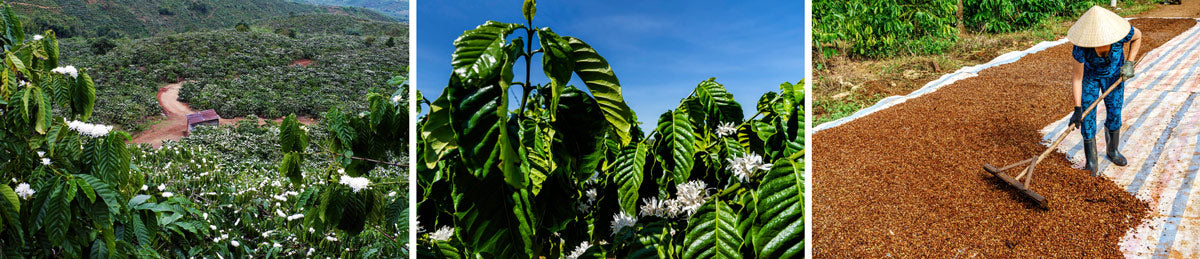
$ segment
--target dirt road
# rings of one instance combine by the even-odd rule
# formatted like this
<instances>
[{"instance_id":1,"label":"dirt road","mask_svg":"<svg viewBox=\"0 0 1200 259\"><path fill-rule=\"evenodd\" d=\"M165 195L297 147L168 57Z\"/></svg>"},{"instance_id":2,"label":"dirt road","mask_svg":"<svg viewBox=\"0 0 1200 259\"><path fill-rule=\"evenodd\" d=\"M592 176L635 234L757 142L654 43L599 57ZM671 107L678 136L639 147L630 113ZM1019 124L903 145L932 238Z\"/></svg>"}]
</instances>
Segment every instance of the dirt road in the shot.
<instances>
[{"instance_id":1,"label":"dirt road","mask_svg":"<svg viewBox=\"0 0 1200 259\"><path fill-rule=\"evenodd\" d=\"M149 144L156 148L160 148L164 140L178 140L186 136L187 132L187 115L196 112L185 103L179 101L178 98L180 89L185 81L168 84L159 89L157 96L160 105L164 110L162 119L160 123L153 125L148 129L137 133L133 136L131 143L142 144ZM229 119L221 118L219 122L222 126L236 123L244 119L243 116ZM297 119L303 124L311 124L316 123L316 120L306 116L302 116ZM259 124L265 124L265 119L259 118ZM274 120L276 122L282 122L282 117Z\"/></svg>"},{"instance_id":2,"label":"dirt road","mask_svg":"<svg viewBox=\"0 0 1200 259\"><path fill-rule=\"evenodd\" d=\"M1134 16L1132 17L1191 17L1195 18L1200 17L1200 0L1183 0L1181 5L1167 5L1159 4L1157 8Z\"/></svg>"}]
</instances>

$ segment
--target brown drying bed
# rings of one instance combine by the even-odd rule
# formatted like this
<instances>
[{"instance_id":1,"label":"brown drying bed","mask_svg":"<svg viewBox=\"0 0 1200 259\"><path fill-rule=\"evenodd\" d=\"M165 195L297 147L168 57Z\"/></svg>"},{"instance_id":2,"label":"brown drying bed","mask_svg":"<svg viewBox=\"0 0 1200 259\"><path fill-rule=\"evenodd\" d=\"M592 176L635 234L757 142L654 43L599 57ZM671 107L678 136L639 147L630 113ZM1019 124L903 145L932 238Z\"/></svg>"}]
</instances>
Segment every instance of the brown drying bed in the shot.
<instances>
[{"instance_id":1,"label":"brown drying bed","mask_svg":"<svg viewBox=\"0 0 1200 259\"><path fill-rule=\"evenodd\" d=\"M1148 207L1107 179L1091 177L1086 171L1072 169L1062 154L1053 155L1039 164L1032 188L1050 199L1050 211L1038 209L982 169L982 163L1005 164L1023 160L1045 149L1037 130L1069 113L1070 43L1027 56L1014 63L983 70L977 77L961 80L940 90L813 135L813 169L814 251L819 258L880 257L922 258L927 257L1122 257L1117 244L1123 235L1147 215ZM1144 33L1143 54L1197 24L1193 19L1137 19L1132 23Z\"/></svg>"}]
</instances>

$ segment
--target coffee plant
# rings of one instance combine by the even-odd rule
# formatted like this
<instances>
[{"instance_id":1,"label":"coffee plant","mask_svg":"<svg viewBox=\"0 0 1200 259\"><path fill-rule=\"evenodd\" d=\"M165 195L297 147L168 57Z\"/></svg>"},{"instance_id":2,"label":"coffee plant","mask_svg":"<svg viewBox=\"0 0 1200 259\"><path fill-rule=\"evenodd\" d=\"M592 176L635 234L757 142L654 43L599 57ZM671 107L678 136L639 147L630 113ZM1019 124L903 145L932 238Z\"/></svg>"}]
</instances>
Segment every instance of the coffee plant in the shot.
<instances>
[{"instance_id":1,"label":"coffee plant","mask_svg":"<svg viewBox=\"0 0 1200 259\"><path fill-rule=\"evenodd\" d=\"M637 118L623 100L618 79L604 57L582 40L532 26L537 6L528 0L523 9L525 24L489 21L456 39L449 84L435 101L422 100L429 113L418 121L418 200L419 256L441 258L489 257L508 258L633 258L656 257L685 258L740 257L785 258L802 256L804 244L803 162L804 155L803 84L784 83L778 92L765 93L756 104L757 113L749 119L743 118L742 106L714 79L704 80L676 108L661 115L657 127L646 136L636 125ZM533 83L527 72L524 81L514 81L513 68L523 60L526 69L538 53L548 82ZM520 104L510 106L509 87L520 86ZM586 91L565 84L573 75L584 81Z\"/></svg>"},{"instance_id":2,"label":"coffee plant","mask_svg":"<svg viewBox=\"0 0 1200 259\"><path fill-rule=\"evenodd\" d=\"M396 77L389 81L389 85L399 88L389 95L374 93L367 95L369 111L361 113L343 112L335 107L326 113L323 122L328 132L328 136L319 148L312 149L308 148L311 139L306 131L302 129L294 114L287 117L279 127L279 141L282 158L278 165L278 173L290 180L293 186L304 186L294 205L303 211L304 226L324 232L335 229L340 230L351 236L357 236L367 228L396 232L400 226L407 230L408 222L407 218L408 204L407 200L388 195L380 187L392 186L392 190L405 190L407 183L404 178L382 177L370 174L381 164L399 169L406 168L405 164L390 162L406 160L405 151L408 146L408 129L407 80L403 77ZM309 159L325 166L325 170L316 172L316 181L309 182L313 177L306 177L302 168ZM395 242L395 248L405 246L408 242ZM407 233L402 239L407 240Z\"/></svg>"},{"instance_id":3,"label":"coffee plant","mask_svg":"<svg viewBox=\"0 0 1200 259\"><path fill-rule=\"evenodd\" d=\"M862 0L840 1L826 1L813 1L813 35L814 45L825 54L843 53L850 56L871 57L881 57L905 53L939 53L953 44L957 38L956 17L957 2L953 0L934 0L930 1L900 0L866 1Z\"/></svg>"},{"instance_id":4,"label":"coffee plant","mask_svg":"<svg viewBox=\"0 0 1200 259\"><path fill-rule=\"evenodd\" d=\"M97 88L86 69L61 64L59 46L53 30L36 35L25 35L20 21L8 5L4 5L2 14L4 67L0 74L0 176L13 183L0 185L0 253L11 258L31 257L155 257L158 251L183 249L209 232L191 217L199 212L189 207L190 201L165 195L156 197L138 194L145 176L131 164L131 150L125 144L130 138L128 133L112 130L111 126L87 123L93 114Z\"/></svg>"},{"instance_id":5,"label":"coffee plant","mask_svg":"<svg viewBox=\"0 0 1200 259\"><path fill-rule=\"evenodd\" d=\"M861 0L839 1L814 1L813 14L814 19L813 34L814 46L824 55L842 54L857 57L875 58L907 54L939 54L955 43L960 33L956 27L957 23L958 0L934 0L930 1L900 0L868 1ZM966 29L977 32L1000 33L1023 30L1038 26L1054 17L1074 17L1093 5L1106 4L1110 1L1098 0L1075 1L1065 0L962 0L963 23Z\"/></svg>"},{"instance_id":6,"label":"coffee plant","mask_svg":"<svg viewBox=\"0 0 1200 259\"><path fill-rule=\"evenodd\" d=\"M152 258L345 257L396 257L407 253L407 210L395 206L407 200L404 190L406 172L401 168L384 167L371 170L370 189L389 210L379 210L385 220L355 234L303 223L320 215L304 214L304 201L313 197L309 184L294 185L278 176L278 161L284 157L276 143L280 136L278 128L257 126L253 117L234 126L214 127L202 126L181 142L166 142L163 149L127 145L129 134L95 122L102 99L90 74L95 70L70 65L53 31L31 36L23 32L19 19L7 5L0 13L0 43L4 45L3 69L0 73L0 179L6 179L0 186L0 258ZM300 167L306 182L316 182L338 165L315 160ZM313 143L325 143L332 138L323 124L304 128ZM398 79L388 86L400 88L404 80ZM390 158L403 159L405 154L388 153ZM313 147L305 152L322 152Z\"/></svg>"}]
</instances>

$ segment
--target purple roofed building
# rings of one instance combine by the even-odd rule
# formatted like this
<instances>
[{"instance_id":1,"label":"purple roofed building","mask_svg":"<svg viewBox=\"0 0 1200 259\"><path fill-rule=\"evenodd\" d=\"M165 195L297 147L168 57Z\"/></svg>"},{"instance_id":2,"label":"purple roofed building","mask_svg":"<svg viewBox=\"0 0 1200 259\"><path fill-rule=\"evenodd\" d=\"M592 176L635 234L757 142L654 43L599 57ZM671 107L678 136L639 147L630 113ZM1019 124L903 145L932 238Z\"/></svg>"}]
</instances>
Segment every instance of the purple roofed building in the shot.
<instances>
[{"instance_id":1,"label":"purple roofed building","mask_svg":"<svg viewBox=\"0 0 1200 259\"><path fill-rule=\"evenodd\" d=\"M220 117L213 109L209 109L187 115L188 133L194 130L196 125L209 125L214 126L219 125L219 121Z\"/></svg>"}]
</instances>

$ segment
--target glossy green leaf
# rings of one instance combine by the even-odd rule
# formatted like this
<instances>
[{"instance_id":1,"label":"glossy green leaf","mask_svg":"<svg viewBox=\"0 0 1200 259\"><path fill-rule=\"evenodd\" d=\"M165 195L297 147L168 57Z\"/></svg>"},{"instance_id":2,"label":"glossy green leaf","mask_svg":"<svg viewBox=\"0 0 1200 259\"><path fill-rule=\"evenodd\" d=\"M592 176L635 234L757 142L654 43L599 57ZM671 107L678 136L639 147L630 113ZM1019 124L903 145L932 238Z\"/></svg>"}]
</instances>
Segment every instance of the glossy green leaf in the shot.
<instances>
[{"instance_id":1,"label":"glossy green leaf","mask_svg":"<svg viewBox=\"0 0 1200 259\"><path fill-rule=\"evenodd\" d=\"M526 249L532 245L529 237L521 234L521 224L518 218L524 215L513 215L514 202L506 185L498 175L492 175L482 180L471 176L461 174L454 177L455 183L454 203L455 229L457 235L468 249L480 253L485 257L508 258L529 258L532 254Z\"/></svg>"},{"instance_id":2,"label":"glossy green leaf","mask_svg":"<svg viewBox=\"0 0 1200 259\"><path fill-rule=\"evenodd\" d=\"M458 148L461 157L468 167L476 177L483 178L500 165L500 154L497 147L500 143L500 136L506 105L506 94L494 79L491 84L480 87L467 87L454 75L451 80L451 85L445 90L450 106L450 122L460 144Z\"/></svg>"},{"instance_id":3,"label":"glossy green leaf","mask_svg":"<svg viewBox=\"0 0 1200 259\"><path fill-rule=\"evenodd\" d=\"M631 138L629 131L633 124L634 117L632 111L628 106L622 96L620 83L607 61L601 56L591 46L579 39L571 37L563 37L569 44L571 51L571 58L575 61L574 70L576 74L585 84L591 94L595 97L596 101L604 115L604 119L610 123L613 132L621 145L627 145Z\"/></svg>"},{"instance_id":4,"label":"glossy green leaf","mask_svg":"<svg viewBox=\"0 0 1200 259\"><path fill-rule=\"evenodd\" d=\"M665 112L660 118L657 130L662 136L659 142L658 150L656 154L666 167L676 184L683 184L690 176L691 171L694 164L694 156L696 153L696 137L690 121L686 112L678 110Z\"/></svg>"},{"instance_id":5,"label":"glossy green leaf","mask_svg":"<svg viewBox=\"0 0 1200 259\"><path fill-rule=\"evenodd\" d=\"M43 50L46 52L47 56L45 65L46 69L52 69L58 67L59 53L59 48L58 41L55 34L52 30L48 30L43 34L45 38L41 41Z\"/></svg>"},{"instance_id":6,"label":"glossy green leaf","mask_svg":"<svg viewBox=\"0 0 1200 259\"><path fill-rule=\"evenodd\" d=\"M736 226L739 220L738 215L729 205L718 199L711 199L699 208L688 221L688 227L683 244L683 258L740 258L739 249L742 243L742 238L739 234Z\"/></svg>"},{"instance_id":7,"label":"glossy green leaf","mask_svg":"<svg viewBox=\"0 0 1200 259\"><path fill-rule=\"evenodd\" d=\"M789 258L803 255L803 245L805 226L802 169L802 164L797 165L789 159L775 160L773 167L763 177L757 193L758 202L754 206L758 214L753 226L754 235L751 239L758 258Z\"/></svg>"},{"instance_id":8,"label":"glossy green leaf","mask_svg":"<svg viewBox=\"0 0 1200 259\"><path fill-rule=\"evenodd\" d=\"M19 197L12 188L5 184L0 184L0 198L6 199L9 205L13 211L20 212L20 202Z\"/></svg>"},{"instance_id":9,"label":"glossy green leaf","mask_svg":"<svg viewBox=\"0 0 1200 259\"><path fill-rule=\"evenodd\" d=\"M458 148L456 133L451 127L449 102L446 91L440 97L430 104L430 110L425 122L420 129L421 138L426 146L423 153L426 165L431 168L435 167L437 162L450 153L454 149Z\"/></svg>"},{"instance_id":10,"label":"glossy green leaf","mask_svg":"<svg viewBox=\"0 0 1200 259\"><path fill-rule=\"evenodd\" d=\"M648 151L648 147L643 143L632 144L622 149L616 160L612 173L615 177L616 182L619 186L618 193L618 198L622 211L632 215L636 215L643 175Z\"/></svg>"},{"instance_id":11,"label":"glossy green leaf","mask_svg":"<svg viewBox=\"0 0 1200 259\"><path fill-rule=\"evenodd\" d=\"M537 11L536 6L536 1L534 0L525 0L522 8L522 12L524 17L527 21L531 21L535 16Z\"/></svg>"},{"instance_id":12,"label":"glossy green leaf","mask_svg":"<svg viewBox=\"0 0 1200 259\"><path fill-rule=\"evenodd\" d=\"M278 169L281 175L289 179L294 184L304 184L304 179L301 170L302 159L298 153L285 153L279 164Z\"/></svg>"},{"instance_id":13,"label":"glossy green leaf","mask_svg":"<svg viewBox=\"0 0 1200 259\"><path fill-rule=\"evenodd\" d=\"M118 215L121 208L121 202L119 194L106 183L97 178L90 175L82 174L74 174L74 176L82 179L87 183L88 187L96 192L96 193L107 206L109 214L114 215Z\"/></svg>"},{"instance_id":14,"label":"glossy green leaf","mask_svg":"<svg viewBox=\"0 0 1200 259\"><path fill-rule=\"evenodd\" d=\"M466 31L454 41L455 50L452 55L451 62L456 75L468 84L475 84L479 81L488 81L498 75L499 69L506 61L504 50L505 38L515 30L524 26L522 25L489 21L471 30Z\"/></svg>"},{"instance_id":15,"label":"glossy green leaf","mask_svg":"<svg viewBox=\"0 0 1200 259\"><path fill-rule=\"evenodd\" d=\"M308 137L305 131L300 128L300 124L295 114L291 114L282 121L279 127L280 131L279 136L281 151L285 153L292 152L304 152L308 143Z\"/></svg>"},{"instance_id":16,"label":"glossy green leaf","mask_svg":"<svg viewBox=\"0 0 1200 259\"><path fill-rule=\"evenodd\" d=\"M569 87L564 90L560 100L558 110L564 114L572 114L568 116L562 116L552 123L556 133L553 147L555 160L560 168L566 167L569 173L577 177L589 174L593 172L603 157L602 146L604 137L609 125L605 122L597 119L602 113L596 100L579 89L573 87Z\"/></svg>"},{"instance_id":17,"label":"glossy green leaf","mask_svg":"<svg viewBox=\"0 0 1200 259\"><path fill-rule=\"evenodd\" d=\"M544 94L549 102L547 106L549 113L552 118L556 117L559 98L570 79L575 68L575 60L572 59L572 50L569 43L566 39L561 37L548 28L544 28L537 31L538 37L540 41L542 53L542 66L543 70L550 82Z\"/></svg>"}]
</instances>

